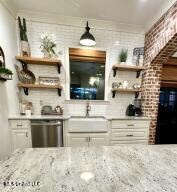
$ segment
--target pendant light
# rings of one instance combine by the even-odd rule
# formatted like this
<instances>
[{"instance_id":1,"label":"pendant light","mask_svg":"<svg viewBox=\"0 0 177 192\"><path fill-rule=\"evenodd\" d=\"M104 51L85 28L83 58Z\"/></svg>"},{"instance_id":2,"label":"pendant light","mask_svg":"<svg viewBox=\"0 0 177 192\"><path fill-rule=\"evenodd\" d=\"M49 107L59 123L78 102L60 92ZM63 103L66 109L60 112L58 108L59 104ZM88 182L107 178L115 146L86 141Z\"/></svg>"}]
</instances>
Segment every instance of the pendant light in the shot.
<instances>
[{"instance_id":1,"label":"pendant light","mask_svg":"<svg viewBox=\"0 0 177 192\"><path fill-rule=\"evenodd\" d=\"M86 28L86 32L81 36L80 40L80 44L86 46L95 46L96 44L96 42L94 36L89 32L90 28L88 25L88 20L87 23L85 30Z\"/></svg>"}]
</instances>

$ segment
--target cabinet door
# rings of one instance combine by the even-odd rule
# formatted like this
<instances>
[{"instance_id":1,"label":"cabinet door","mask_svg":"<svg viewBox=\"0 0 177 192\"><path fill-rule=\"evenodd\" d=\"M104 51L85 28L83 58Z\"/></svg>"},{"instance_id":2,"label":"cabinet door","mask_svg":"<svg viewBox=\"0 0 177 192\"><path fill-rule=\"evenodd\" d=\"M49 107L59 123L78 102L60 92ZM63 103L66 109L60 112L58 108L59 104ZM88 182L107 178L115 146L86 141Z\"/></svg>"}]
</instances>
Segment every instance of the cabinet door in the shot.
<instances>
[{"instance_id":1,"label":"cabinet door","mask_svg":"<svg viewBox=\"0 0 177 192\"><path fill-rule=\"evenodd\" d=\"M29 132L28 130L12 130L13 146L13 148L14 150L18 148L27 148L31 147L30 137Z\"/></svg>"},{"instance_id":2,"label":"cabinet door","mask_svg":"<svg viewBox=\"0 0 177 192\"><path fill-rule=\"evenodd\" d=\"M91 135L89 141L90 139L89 146L104 146L108 145L108 143L107 134L102 134L98 135L100 134L94 134L96 135Z\"/></svg>"},{"instance_id":3,"label":"cabinet door","mask_svg":"<svg viewBox=\"0 0 177 192\"><path fill-rule=\"evenodd\" d=\"M67 140L68 140L67 142L67 146L70 147L87 147L88 145L89 140L89 136L84 134L69 134Z\"/></svg>"}]
</instances>

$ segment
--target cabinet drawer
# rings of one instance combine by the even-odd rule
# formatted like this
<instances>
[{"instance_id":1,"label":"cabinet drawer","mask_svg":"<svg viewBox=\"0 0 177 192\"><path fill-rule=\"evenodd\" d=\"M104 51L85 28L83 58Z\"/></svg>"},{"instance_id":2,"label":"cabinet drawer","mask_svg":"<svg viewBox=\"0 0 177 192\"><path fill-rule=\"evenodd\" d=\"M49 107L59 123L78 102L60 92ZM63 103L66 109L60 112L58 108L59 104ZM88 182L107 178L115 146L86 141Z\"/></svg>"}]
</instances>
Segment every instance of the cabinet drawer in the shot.
<instances>
[{"instance_id":1,"label":"cabinet drawer","mask_svg":"<svg viewBox=\"0 0 177 192\"><path fill-rule=\"evenodd\" d=\"M128 141L124 140L126 141L112 141L111 144L113 146L123 145L136 144L143 144L147 145L148 144L148 140L136 140Z\"/></svg>"},{"instance_id":2,"label":"cabinet drawer","mask_svg":"<svg viewBox=\"0 0 177 192\"><path fill-rule=\"evenodd\" d=\"M123 129L112 129L112 140L127 140L142 139L147 139L147 130L145 129L125 129L127 130Z\"/></svg>"},{"instance_id":3,"label":"cabinet drawer","mask_svg":"<svg viewBox=\"0 0 177 192\"><path fill-rule=\"evenodd\" d=\"M111 127L114 129L119 128L144 128L149 127L149 121L143 121L137 120L139 121L131 120L113 120L112 123Z\"/></svg>"},{"instance_id":4,"label":"cabinet drawer","mask_svg":"<svg viewBox=\"0 0 177 192\"><path fill-rule=\"evenodd\" d=\"M14 129L28 129L30 125L29 121L23 120L11 120L10 123L11 128Z\"/></svg>"}]
</instances>

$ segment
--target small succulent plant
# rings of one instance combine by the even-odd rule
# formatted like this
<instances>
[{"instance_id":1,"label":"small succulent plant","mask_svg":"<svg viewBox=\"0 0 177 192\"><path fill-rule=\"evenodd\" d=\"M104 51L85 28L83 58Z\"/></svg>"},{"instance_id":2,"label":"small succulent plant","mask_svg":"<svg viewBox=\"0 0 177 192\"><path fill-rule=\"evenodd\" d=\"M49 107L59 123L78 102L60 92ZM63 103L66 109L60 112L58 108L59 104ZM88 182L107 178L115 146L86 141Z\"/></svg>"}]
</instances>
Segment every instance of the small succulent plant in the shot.
<instances>
[{"instance_id":1,"label":"small succulent plant","mask_svg":"<svg viewBox=\"0 0 177 192\"><path fill-rule=\"evenodd\" d=\"M128 49L122 49L119 55L119 62L126 62L128 55Z\"/></svg>"}]
</instances>

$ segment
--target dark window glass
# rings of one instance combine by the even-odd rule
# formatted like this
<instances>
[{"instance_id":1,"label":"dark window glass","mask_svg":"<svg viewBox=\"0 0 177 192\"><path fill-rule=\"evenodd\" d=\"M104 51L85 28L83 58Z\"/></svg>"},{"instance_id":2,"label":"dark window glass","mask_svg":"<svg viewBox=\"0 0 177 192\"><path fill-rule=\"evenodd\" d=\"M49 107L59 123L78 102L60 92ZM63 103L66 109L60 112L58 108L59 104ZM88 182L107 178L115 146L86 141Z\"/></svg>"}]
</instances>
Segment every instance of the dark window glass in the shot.
<instances>
[{"instance_id":1,"label":"dark window glass","mask_svg":"<svg viewBox=\"0 0 177 192\"><path fill-rule=\"evenodd\" d=\"M70 60L70 98L73 99L80 99L99 100L104 100L105 82L105 65L100 63L90 62L74 61Z\"/></svg>"}]
</instances>

